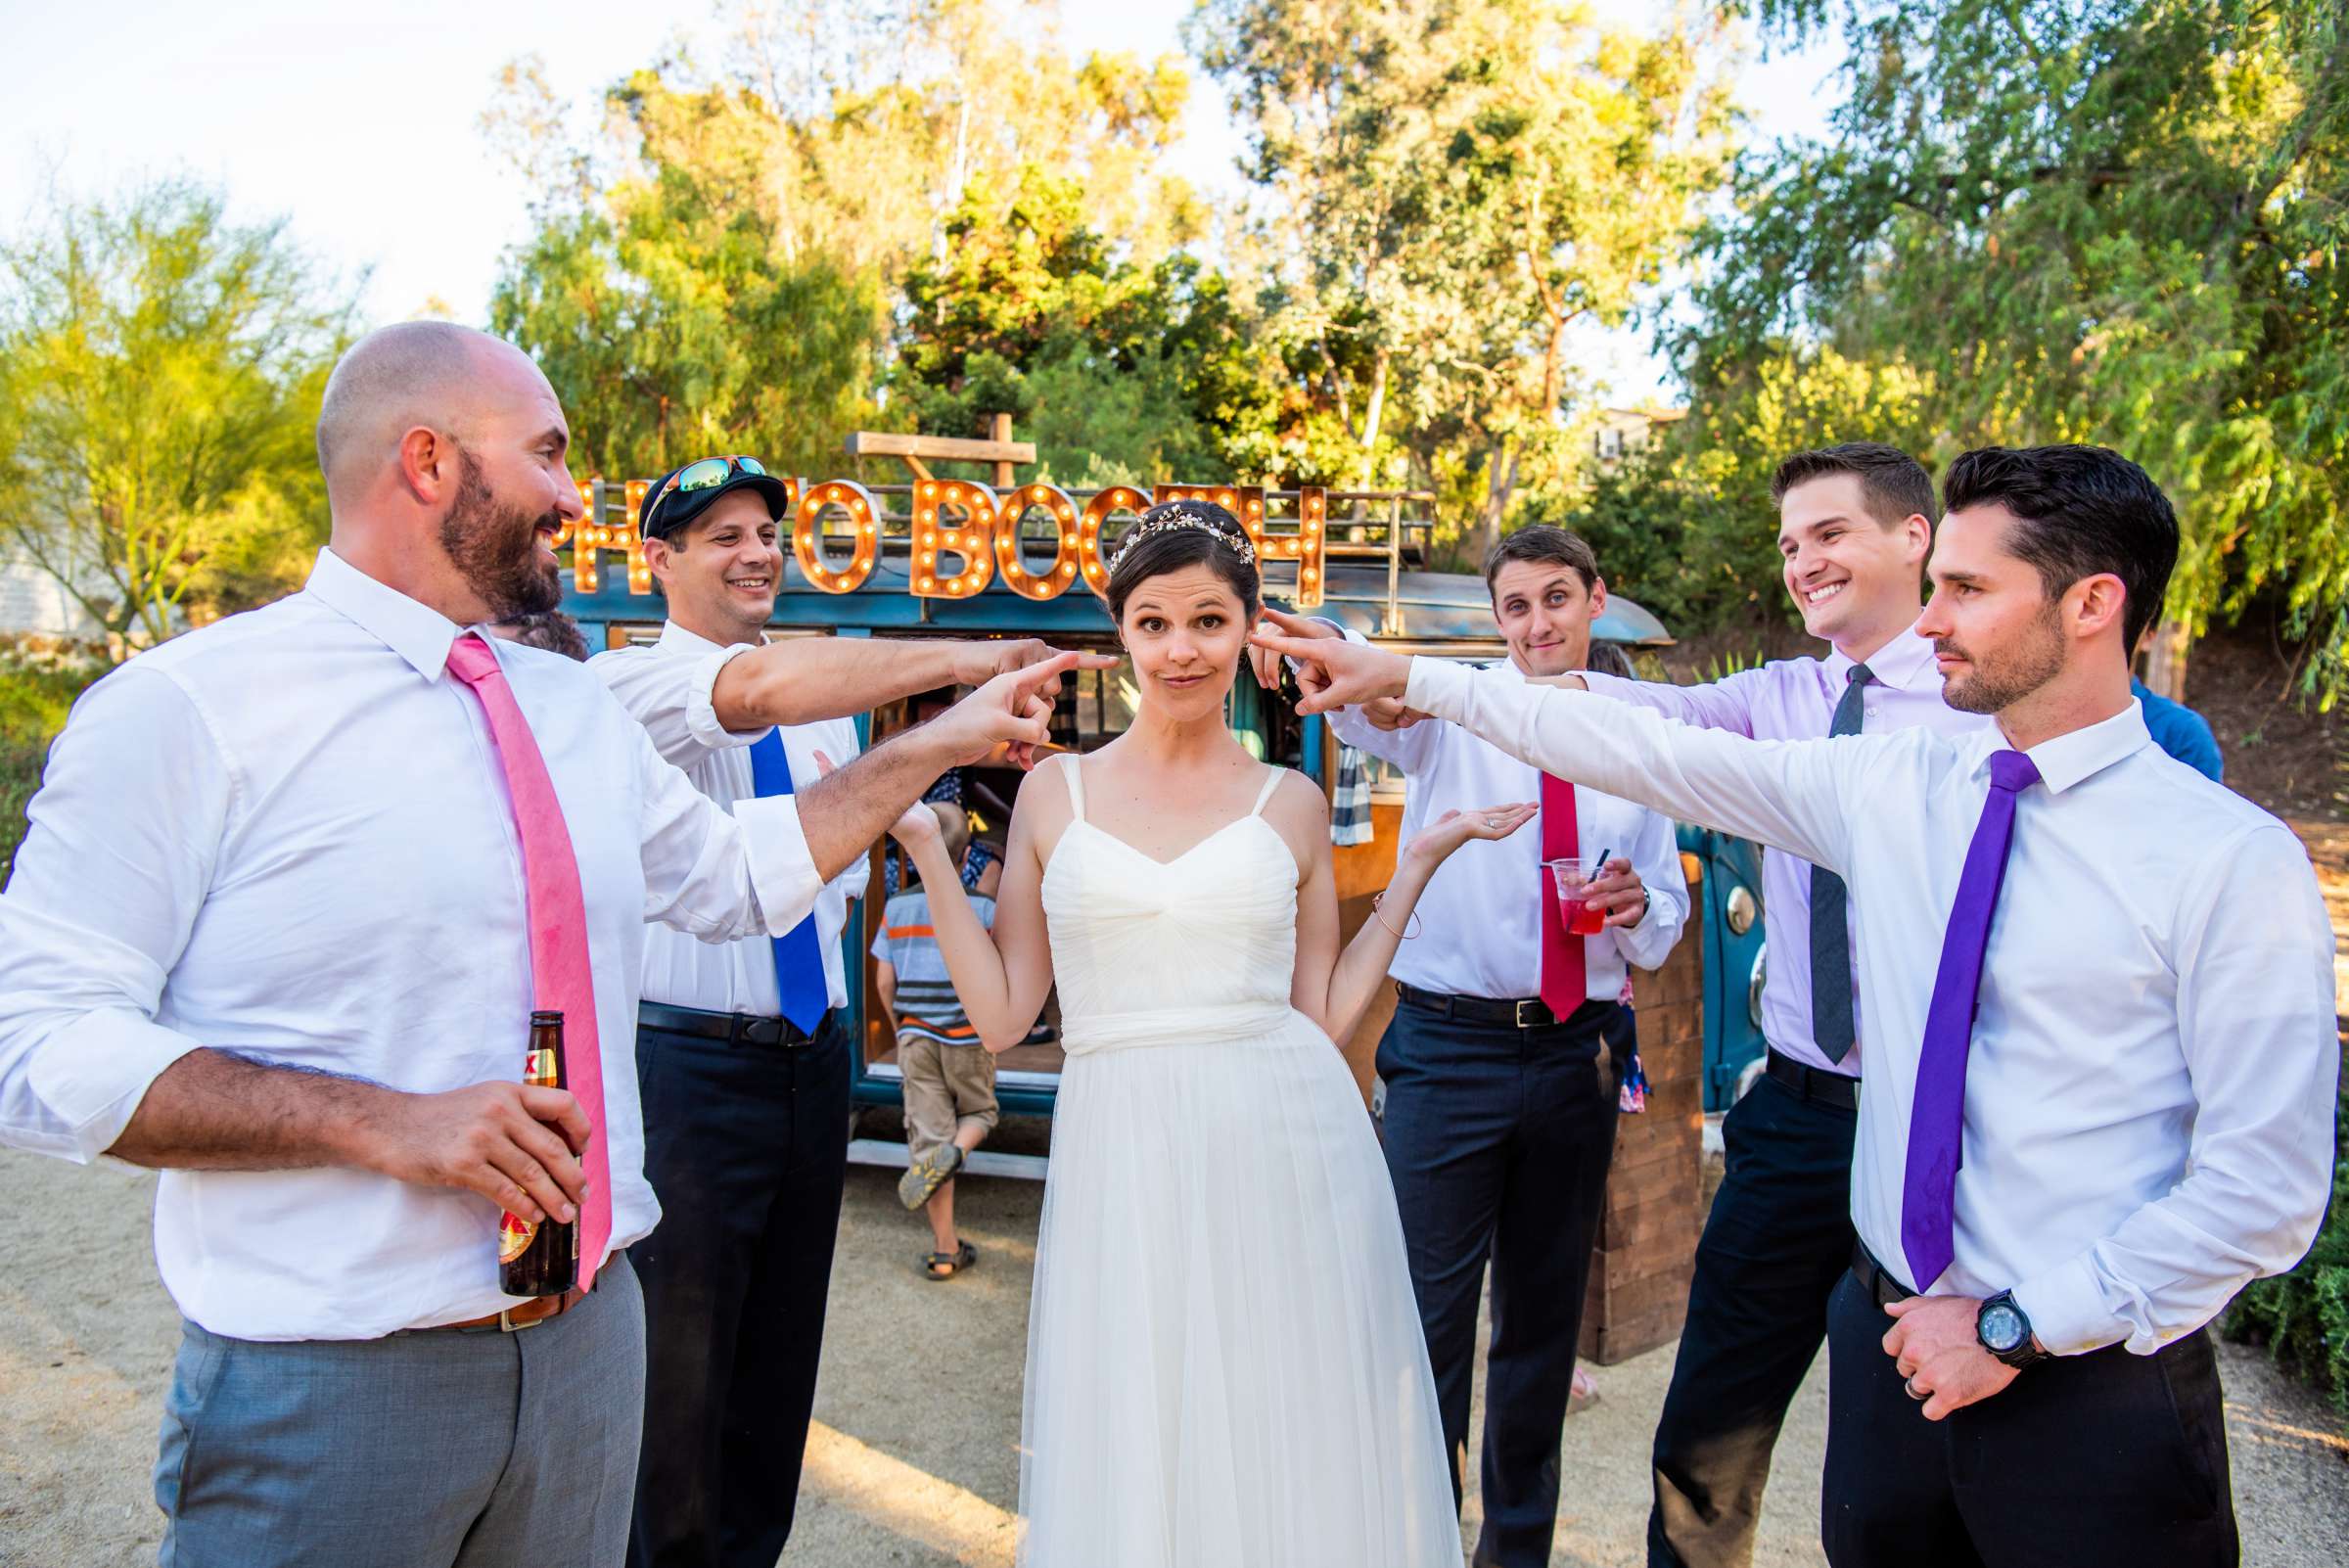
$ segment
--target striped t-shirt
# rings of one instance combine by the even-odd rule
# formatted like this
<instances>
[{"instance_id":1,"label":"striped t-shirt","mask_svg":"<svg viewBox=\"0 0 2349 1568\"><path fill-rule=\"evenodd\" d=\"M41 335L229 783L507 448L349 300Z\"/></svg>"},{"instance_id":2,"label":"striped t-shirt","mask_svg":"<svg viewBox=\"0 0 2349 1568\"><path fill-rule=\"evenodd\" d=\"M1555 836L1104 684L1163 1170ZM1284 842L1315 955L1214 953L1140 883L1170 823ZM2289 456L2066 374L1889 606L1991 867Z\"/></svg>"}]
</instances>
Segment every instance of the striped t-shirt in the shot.
<instances>
[{"instance_id":1,"label":"striped t-shirt","mask_svg":"<svg viewBox=\"0 0 2349 1568\"><path fill-rule=\"evenodd\" d=\"M981 1042L955 992L942 950L936 940L926 893L916 888L890 898L870 952L875 959L889 963L895 971L895 1004L899 1032L949 1044L975 1046ZM971 894L968 898L982 924L991 929L996 903L990 899Z\"/></svg>"}]
</instances>

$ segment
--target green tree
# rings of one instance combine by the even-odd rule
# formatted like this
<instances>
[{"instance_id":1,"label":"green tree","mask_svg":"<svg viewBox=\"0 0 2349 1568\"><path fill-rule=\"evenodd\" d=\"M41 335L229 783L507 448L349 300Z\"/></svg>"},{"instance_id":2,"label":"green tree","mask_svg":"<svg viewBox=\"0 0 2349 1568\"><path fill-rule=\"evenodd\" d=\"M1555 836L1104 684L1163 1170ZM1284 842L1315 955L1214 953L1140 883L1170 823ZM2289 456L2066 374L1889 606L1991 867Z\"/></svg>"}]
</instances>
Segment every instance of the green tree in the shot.
<instances>
[{"instance_id":1,"label":"green tree","mask_svg":"<svg viewBox=\"0 0 2349 1568\"><path fill-rule=\"evenodd\" d=\"M0 522L15 552L55 577L103 630L115 657L168 637L188 618L247 607L295 584L326 530L326 507L311 441L326 373L350 335L351 305L291 242L282 223L232 224L219 192L174 178L147 185L111 202L58 201L35 234L0 248L0 473L14 501Z\"/></svg>"},{"instance_id":2,"label":"green tree","mask_svg":"<svg viewBox=\"0 0 2349 1568\"><path fill-rule=\"evenodd\" d=\"M2349 315L2340 261L2349 227L2349 41L2340 5L2276 5L2263 0L1764 0L1763 18L1786 36L1839 26L1847 43L1846 99L1826 139L1781 147L1750 159L1739 176L1737 216L1711 236L1697 325L1680 346L1697 399L1739 395L1764 366L1823 339L1855 361L1920 366L1923 424L1953 445L2084 439L2113 445L2143 463L2177 502L2186 538L2170 600L2172 649L2261 591L2278 591L2322 644L2311 673L2330 694L2349 679Z\"/></svg>"},{"instance_id":3,"label":"green tree","mask_svg":"<svg viewBox=\"0 0 2349 1568\"><path fill-rule=\"evenodd\" d=\"M1275 335L1314 349L1314 371L1354 442L1357 483L1415 475L1451 488L1473 480L1469 508L1481 538L1493 538L1527 481L1556 482L1577 458L1564 435L1577 394L1570 345L1578 326L1620 326L1681 250L1703 198L1725 170L1730 131L1716 13L1699 9L1649 37L1597 26L1587 8L1544 0L1400 0L1369 6L1328 0L1210 0L1199 15L1197 49L1225 84L1250 138L1249 171L1277 216L1261 233L1276 289Z\"/></svg>"},{"instance_id":4,"label":"green tree","mask_svg":"<svg viewBox=\"0 0 2349 1568\"><path fill-rule=\"evenodd\" d=\"M1240 459L1264 457L1245 438L1262 433L1273 414L1246 321L1221 277L1187 253L1172 253L1148 267L1121 255L1087 224L1081 186L1027 164L1009 194L998 193L991 178L975 178L946 221L939 256L914 267L907 278L901 343L891 383L920 429L940 435L976 435L990 413L1008 412L1036 442L1047 472L1075 484L1144 483L1176 475L1209 481L1256 476Z\"/></svg>"},{"instance_id":5,"label":"green tree","mask_svg":"<svg viewBox=\"0 0 2349 1568\"><path fill-rule=\"evenodd\" d=\"M593 131L579 134L530 60L510 66L486 129L544 195L536 236L509 258L492 309L495 326L536 353L566 398L593 465L609 474L649 472L700 450L750 446L803 469L836 462L840 434L858 425L906 425L913 414L874 395L898 337L898 307L909 275L946 262L947 229L974 191L1021 191L1042 167L1081 193L1083 209L1146 263L1197 229L1201 210L1188 190L1157 169L1187 98L1188 78L1176 64L1102 55L1073 62L1052 39L1049 8L953 0L872 8L819 0L794 9L734 4L708 66L683 50L609 89ZM963 378L916 377L946 392Z\"/></svg>"}]
</instances>

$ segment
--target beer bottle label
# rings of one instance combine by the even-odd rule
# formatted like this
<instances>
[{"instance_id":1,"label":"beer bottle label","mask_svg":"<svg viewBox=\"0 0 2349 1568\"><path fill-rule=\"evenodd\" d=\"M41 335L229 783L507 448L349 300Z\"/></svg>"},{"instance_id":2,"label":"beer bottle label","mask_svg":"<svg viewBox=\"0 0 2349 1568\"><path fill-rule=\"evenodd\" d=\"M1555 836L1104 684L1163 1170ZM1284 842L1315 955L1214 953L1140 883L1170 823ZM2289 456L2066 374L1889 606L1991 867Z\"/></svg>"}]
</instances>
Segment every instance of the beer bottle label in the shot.
<instances>
[{"instance_id":1,"label":"beer bottle label","mask_svg":"<svg viewBox=\"0 0 2349 1568\"><path fill-rule=\"evenodd\" d=\"M530 1247L538 1227L536 1222L527 1221L510 1212L503 1212L499 1228L499 1262L501 1266L513 1263Z\"/></svg>"},{"instance_id":2,"label":"beer bottle label","mask_svg":"<svg viewBox=\"0 0 2349 1568\"><path fill-rule=\"evenodd\" d=\"M541 1047L530 1050L527 1055L523 1082L536 1086L553 1086L556 1079L553 1050Z\"/></svg>"}]
</instances>

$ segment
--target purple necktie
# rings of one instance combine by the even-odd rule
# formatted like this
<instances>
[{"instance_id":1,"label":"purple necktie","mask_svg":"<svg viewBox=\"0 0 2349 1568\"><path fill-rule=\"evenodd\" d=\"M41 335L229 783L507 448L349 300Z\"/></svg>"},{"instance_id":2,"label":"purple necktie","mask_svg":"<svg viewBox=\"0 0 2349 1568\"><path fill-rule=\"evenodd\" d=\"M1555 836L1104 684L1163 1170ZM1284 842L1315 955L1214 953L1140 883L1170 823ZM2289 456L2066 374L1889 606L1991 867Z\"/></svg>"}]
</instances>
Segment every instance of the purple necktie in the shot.
<instances>
[{"instance_id":1,"label":"purple necktie","mask_svg":"<svg viewBox=\"0 0 2349 1568\"><path fill-rule=\"evenodd\" d=\"M1960 1164L1966 1068L1984 954L2004 873L2019 791L2040 780L2040 771L2025 753L2005 749L1989 758L1992 785L1966 856L1947 929L1926 1023L1915 1083L1904 1184L1901 1239L1915 1290L1928 1291L1954 1260L1954 1202L1956 1175Z\"/></svg>"}]
</instances>

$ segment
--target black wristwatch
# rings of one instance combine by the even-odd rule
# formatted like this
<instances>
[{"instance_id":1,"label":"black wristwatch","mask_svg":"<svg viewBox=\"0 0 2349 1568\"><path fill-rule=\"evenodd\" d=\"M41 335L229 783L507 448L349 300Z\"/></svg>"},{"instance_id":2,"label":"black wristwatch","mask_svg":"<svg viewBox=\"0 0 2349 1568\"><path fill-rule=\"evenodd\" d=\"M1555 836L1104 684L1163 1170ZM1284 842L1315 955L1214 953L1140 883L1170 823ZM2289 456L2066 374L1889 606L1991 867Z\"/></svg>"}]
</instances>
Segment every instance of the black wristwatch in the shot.
<instances>
[{"instance_id":1,"label":"black wristwatch","mask_svg":"<svg viewBox=\"0 0 2349 1568\"><path fill-rule=\"evenodd\" d=\"M2030 1320L2010 1292L2002 1292L1982 1302L1977 1314L1977 1338L1983 1348L2001 1362L2018 1369L2050 1359L2050 1355L2036 1346Z\"/></svg>"}]
</instances>

